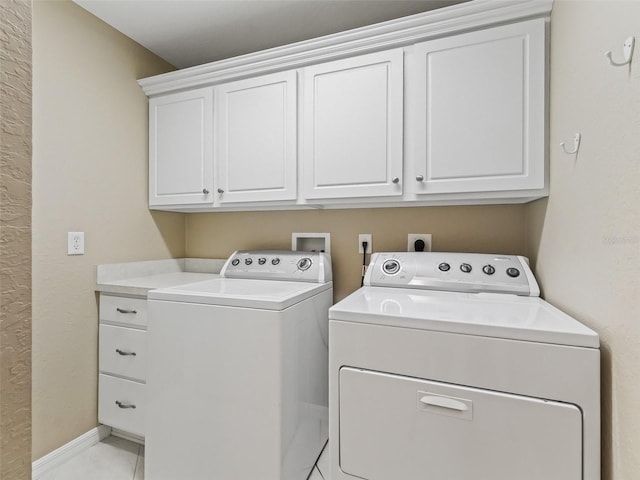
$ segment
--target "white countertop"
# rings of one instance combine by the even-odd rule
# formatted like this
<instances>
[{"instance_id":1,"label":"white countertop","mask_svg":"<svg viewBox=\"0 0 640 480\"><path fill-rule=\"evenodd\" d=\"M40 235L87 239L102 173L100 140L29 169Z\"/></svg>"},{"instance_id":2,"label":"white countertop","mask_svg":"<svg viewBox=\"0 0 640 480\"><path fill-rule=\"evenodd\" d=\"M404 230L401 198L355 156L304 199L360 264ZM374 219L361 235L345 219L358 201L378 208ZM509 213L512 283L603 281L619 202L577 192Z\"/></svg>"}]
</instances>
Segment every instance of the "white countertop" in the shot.
<instances>
[{"instance_id":1,"label":"white countertop","mask_svg":"<svg viewBox=\"0 0 640 480\"><path fill-rule=\"evenodd\" d=\"M151 290L176 286L218 278L224 260L210 259L170 259L163 260L101 265L97 266L96 285L96 290L104 294L145 296Z\"/></svg>"}]
</instances>

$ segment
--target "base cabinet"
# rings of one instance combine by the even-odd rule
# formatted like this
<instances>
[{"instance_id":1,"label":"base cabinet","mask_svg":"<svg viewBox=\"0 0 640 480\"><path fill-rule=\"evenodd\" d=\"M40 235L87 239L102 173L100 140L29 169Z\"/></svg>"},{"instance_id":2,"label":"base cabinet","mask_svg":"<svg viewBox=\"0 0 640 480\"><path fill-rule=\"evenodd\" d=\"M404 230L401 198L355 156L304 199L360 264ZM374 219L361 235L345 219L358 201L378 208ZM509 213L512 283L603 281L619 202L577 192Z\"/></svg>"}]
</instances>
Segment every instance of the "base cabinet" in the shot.
<instances>
[{"instance_id":1,"label":"base cabinet","mask_svg":"<svg viewBox=\"0 0 640 480\"><path fill-rule=\"evenodd\" d=\"M98 398L98 418L101 423L140 437L145 437L147 354L147 298L109 295L101 294L99 310L99 371Z\"/></svg>"}]
</instances>

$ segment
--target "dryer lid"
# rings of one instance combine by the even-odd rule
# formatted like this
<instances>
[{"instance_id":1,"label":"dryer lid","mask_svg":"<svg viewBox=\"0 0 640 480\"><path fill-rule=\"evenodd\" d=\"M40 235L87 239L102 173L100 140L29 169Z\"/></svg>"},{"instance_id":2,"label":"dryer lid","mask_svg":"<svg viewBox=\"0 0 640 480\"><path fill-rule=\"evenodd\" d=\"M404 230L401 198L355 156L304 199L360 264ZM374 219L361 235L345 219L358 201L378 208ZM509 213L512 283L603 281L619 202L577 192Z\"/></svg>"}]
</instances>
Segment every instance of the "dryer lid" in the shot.
<instances>
[{"instance_id":1,"label":"dryer lid","mask_svg":"<svg viewBox=\"0 0 640 480\"><path fill-rule=\"evenodd\" d=\"M329 320L336 320L471 335L536 342L595 348L599 348L599 338L597 333L538 297L527 297L508 294L448 292L364 286L329 309Z\"/></svg>"}]
</instances>

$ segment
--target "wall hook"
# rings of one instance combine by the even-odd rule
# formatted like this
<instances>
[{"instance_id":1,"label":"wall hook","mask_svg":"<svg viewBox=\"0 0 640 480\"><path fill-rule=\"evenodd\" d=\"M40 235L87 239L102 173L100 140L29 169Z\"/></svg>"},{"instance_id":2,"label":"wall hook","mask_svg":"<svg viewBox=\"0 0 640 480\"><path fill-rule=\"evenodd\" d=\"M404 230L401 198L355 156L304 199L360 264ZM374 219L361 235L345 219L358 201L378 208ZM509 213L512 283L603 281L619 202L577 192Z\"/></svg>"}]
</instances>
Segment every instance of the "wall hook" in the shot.
<instances>
[{"instance_id":1,"label":"wall hook","mask_svg":"<svg viewBox=\"0 0 640 480\"><path fill-rule=\"evenodd\" d=\"M605 52L605 55L609 61L611 65L616 66L623 66L631 63L634 47L635 41L635 37L631 36L625 40L623 47L623 52L624 62L617 62L612 59L612 52L610 51Z\"/></svg>"},{"instance_id":2,"label":"wall hook","mask_svg":"<svg viewBox=\"0 0 640 480\"><path fill-rule=\"evenodd\" d=\"M564 153L570 155L577 154L580 147L581 139L581 135L580 133L576 133L573 138L573 142L574 144L573 149L572 151L568 151L565 147L565 143L563 142L560 143L560 147L561 147Z\"/></svg>"}]
</instances>

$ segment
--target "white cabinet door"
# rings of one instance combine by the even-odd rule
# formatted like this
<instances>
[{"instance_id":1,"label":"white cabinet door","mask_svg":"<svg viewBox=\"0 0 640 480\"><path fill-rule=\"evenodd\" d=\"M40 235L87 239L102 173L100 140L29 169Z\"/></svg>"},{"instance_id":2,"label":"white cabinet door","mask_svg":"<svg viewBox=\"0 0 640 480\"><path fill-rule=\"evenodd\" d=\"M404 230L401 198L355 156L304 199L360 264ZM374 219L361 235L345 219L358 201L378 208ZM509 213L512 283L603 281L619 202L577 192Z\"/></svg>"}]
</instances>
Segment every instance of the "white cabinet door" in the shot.
<instances>
[{"instance_id":1,"label":"white cabinet door","mask_svg":"<svg viewBox=\"0 0 640 480\"><path fill-rule=\"evenodd\" d=\"M217 89L217 112L218 144L217 169L217 192L219 203L285 200L296 200L297 126L297 75L294 70L220 85Z\"/></svg>"},{"instance_id":2,"label":"white cabinet door","mask_svg":"<svg viewBox=\"0 0 640 480\"><path fill-rule=\"evenodd\" d=\"M409 192L420 194L545 189L545 20L539 19L435 40L416 45L407 49L407 97L408 115L407 150L410 159L406 174L406 187Z\"/></svg>"},{"instance_id":3,"label":"white cabinet door","mask_svg":"<svg viewBox=\"0 0 640 480\"><path fill-rule=\"evenodd\" d=\"M353 198L360 197L397 196L402 195L403 103L403 49L396 49L307 67L303 71L304 78L303 151L303 183L305 199Z\"/></svg>"},{"instance_id":4,"label":"white cabinet door","mask_svg":"<svg viewBox=\"0 0 640 480\"><path fill-rule=\"evenodd\" d=\"M177 205L207 205L213 203L213 89L209 87L150 99L149 206Z\"/></svg>"}]
</instances>

